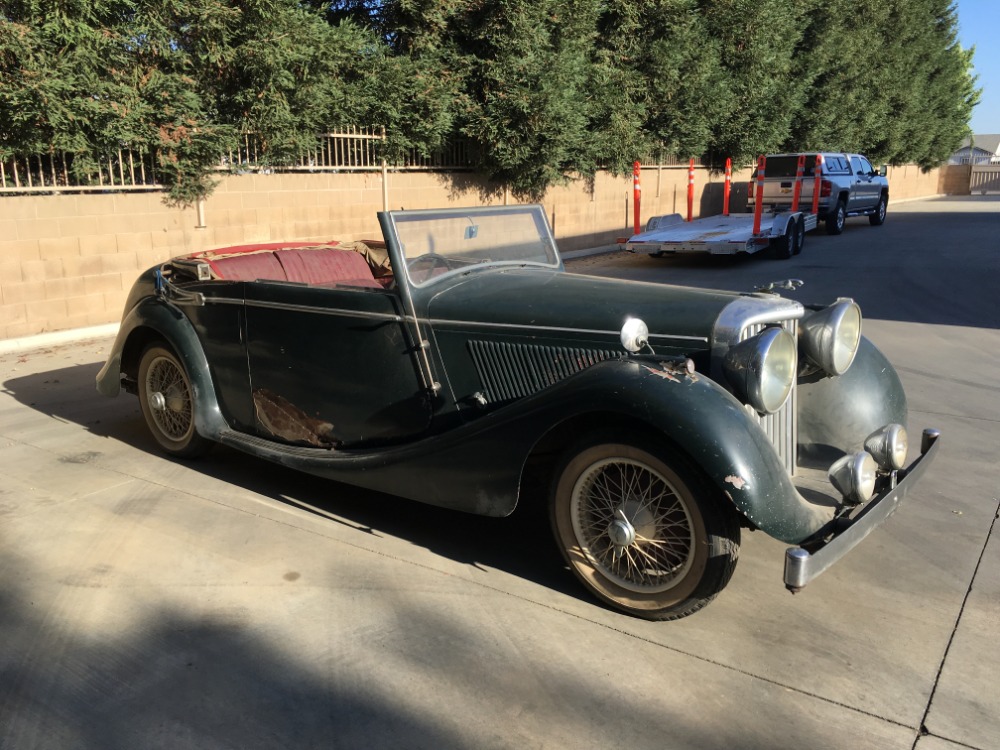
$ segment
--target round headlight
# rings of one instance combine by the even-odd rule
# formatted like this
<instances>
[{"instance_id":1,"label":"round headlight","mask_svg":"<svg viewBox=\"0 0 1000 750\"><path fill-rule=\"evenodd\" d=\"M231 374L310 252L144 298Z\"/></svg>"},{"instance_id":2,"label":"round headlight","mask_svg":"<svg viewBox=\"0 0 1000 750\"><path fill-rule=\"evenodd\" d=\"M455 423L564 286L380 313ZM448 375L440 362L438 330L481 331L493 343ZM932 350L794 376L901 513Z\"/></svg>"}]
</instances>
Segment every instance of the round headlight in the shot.
<instances>
[{"instance_id":1,"label":"round headlight","mask_svg":"<svg viewBox=\"0 0 1000 750\"><path fill-rule=\"evenodd\" d=\"M862 318L859 306L851 300L843 299L822 310L817 311L804 318L800 325L803 353L810 362L830 375L840 375L847 371L852 364L860 343Z\"/></svg>"},{"instance_id":2,"label":"round headlight","mask_svg":"<svg viewBox=\"0 0 1000 750\"><path fill-rule=\"evenodd\" d=\"M797 366L797 353L794 339L790 333L781 327L774 326L732 347L727 354L724 363L724 370L727 378L740 398L762 414L773 413L779 410L787 399L795 379Z\"/></svg>"}]
</instances>

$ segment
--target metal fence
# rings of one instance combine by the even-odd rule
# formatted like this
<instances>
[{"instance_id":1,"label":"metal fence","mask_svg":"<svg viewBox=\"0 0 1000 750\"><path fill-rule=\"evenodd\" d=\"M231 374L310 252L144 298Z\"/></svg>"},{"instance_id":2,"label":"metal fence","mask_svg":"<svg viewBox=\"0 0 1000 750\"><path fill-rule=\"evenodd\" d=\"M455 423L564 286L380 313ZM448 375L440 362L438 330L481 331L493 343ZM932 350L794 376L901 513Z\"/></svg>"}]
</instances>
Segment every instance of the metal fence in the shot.
<instances>
[{"instance_id":1,"label":"metal fence","mask_svg":"<svg viewBox=\"0 0 1000 750\"><path fill-rule=\"evenodd\" d=\"M371 172L386 169L397 171L468 171L474 168L472 142L455 138L444 147L429 154L413 149L390 161L386 159L387 137L384 128L346 128L319 134L313 148L302 151L294 161L278 165L272 164L264 157L266 150L261 138L254 134L243 134L236 147L221 156L217 168L220 172L249 173ZM74 168L74 155L66 153L20 156L0 160L0 193L116 192L162 189L157 173L157 156L154 152L134 150L124 147L103 157L89 169ZM688 160L674 157L661 151L641 155L640 160L644 167L687 167Z\"/></svg>"},{"instance_id":2,"label":"metal fence","mask_svg":"<svg viewBox=\"0 0 1000 750\"><path fill-rule=\"evenodd\" d=\"M73 154L59 152L0 160L0 192L28 193L72 191L76 192L122 190L160 190L156 175L155 160L150 152L122 149L104 157L86 170L75 168Z\"/></svg>"},{"instance_id":3,"label":"metal fence","mask_svg":"<svg viewBox=\"0 0 1000 750\"><path fill-rule=\"evenodd\" d=\"M970 194L974 194L1000 193L1000 164L982 164L972 166L970 180Z\"/></svg>"}]
</instances>

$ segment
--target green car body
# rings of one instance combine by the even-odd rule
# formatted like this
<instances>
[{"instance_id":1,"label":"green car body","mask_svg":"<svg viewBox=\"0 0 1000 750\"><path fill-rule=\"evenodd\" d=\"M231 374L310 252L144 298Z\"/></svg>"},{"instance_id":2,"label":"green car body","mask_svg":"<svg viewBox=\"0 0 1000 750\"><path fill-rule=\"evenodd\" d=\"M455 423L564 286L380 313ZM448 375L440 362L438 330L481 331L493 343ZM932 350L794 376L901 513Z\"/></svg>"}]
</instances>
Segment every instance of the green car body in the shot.
<instances>
[{"instance_id":1,"label":"green car body","mask_svg":"<svg viewBox=\"0 0 1000 750\"><path fill-rule=\"evenodd\" d=\"M97 377L99 392L113 397L123 387L139 394L154 437L181 412L181 391L149 384L176 359L190 399L190 430L158 441L169 452L183 455L211 440L306 472L452 509L500 517L515 511L530 476L554 487L580 450L573 448L586 435L595 445L629 445L679 471L676 488L700 487L684 508L711 494L712 514L794 544L806 570L785 583L795 590L822 570L809 559L825 550L835 559L859 506L813 477L841 458L864 450L866 438L887 424L906 424L906 399L896 373L880 351L862 337L848 371L834 377L798 360L789 394L776 413L763 416L748 406L733 382L731 349L759 332L778 327L800 338L799 323L827 308L810 308L768 292L745 294L595 278L565 272L540 206L380 213L386 256L367 261L383 283L252 278L227 278L222 263L260 264L272 252L286 264L287 246L257 246L178 259L145 273L134 285L110 359ZM700 591L649 604L631 599L677 588L664 572L633 567L638 582L612 574L612 590L587 581L596 553L586 552L579 576L600 598L629 613L663 620L694 612L717 592ZM652 543L636 531L652 534L663 525L626 496L609 524L612 558ZM867 504L896 507L927 455L906 470L880 472L877 496ZM622 325L639 317L649 329L640 352L623 348ZM565 478L573 499L561 528L579 528L579 489ZM699 508L687 509L691 540L697 540ZM649 459L627 459L628 471L647 471ZM701 570L706 563L693 557L684 569ZM736 558L717 577L724 586Z\"/></svg>"}]
</instances>

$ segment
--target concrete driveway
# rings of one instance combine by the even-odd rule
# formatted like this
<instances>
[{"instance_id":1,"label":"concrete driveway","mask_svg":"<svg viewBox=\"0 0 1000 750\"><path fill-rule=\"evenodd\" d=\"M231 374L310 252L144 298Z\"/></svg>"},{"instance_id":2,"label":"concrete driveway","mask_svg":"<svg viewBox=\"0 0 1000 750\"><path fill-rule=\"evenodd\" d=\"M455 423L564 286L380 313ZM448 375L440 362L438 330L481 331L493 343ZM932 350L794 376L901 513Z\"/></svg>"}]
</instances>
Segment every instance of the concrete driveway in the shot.
<instances>
[{"instance_id":1,"label":"concrete driveway","mask_svg":"<svg viewBox=\"0 0 1000 750\"><path fill-rule=\"evenodd\" d=\"M522 513L500 520L464 516L300 475L220 447L200 462L174 462L155 453L134 397L100 398L92 386L110 339L0 355L0 748L586 748L1000 748L1000 703L995 636L1000 618L1000 542L993 532L1000 503L1000 306L1000 200L967 198L892 205L885 227L851 219L843 236L809 235L802 255L788 261L602 255L570 262L570 271L738 289L786 277L804 278L803 301L853 295L866 313L865 331L895 362L910 396L910 433L935 425L946 440L935 464L906 504L856 551L794 598L780 584L784 544L747 532L734 580L708 609L677 623L645 623L602 608L577 586L552 544L545 514Z\"/></svg>"}]
</instances>

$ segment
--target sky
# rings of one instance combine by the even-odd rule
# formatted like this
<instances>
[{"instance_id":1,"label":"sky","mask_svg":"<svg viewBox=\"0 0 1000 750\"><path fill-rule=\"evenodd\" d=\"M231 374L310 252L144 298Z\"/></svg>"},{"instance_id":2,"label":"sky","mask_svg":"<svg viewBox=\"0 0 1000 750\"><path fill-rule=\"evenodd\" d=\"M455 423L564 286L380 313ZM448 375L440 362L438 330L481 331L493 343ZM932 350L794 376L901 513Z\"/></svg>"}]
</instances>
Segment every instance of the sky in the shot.
<instances>
[{"instance_id":1,"label":"sky","mask_svg":"<svg viewBox=\"0 0 1000 750\"><path fill-rule=\"evenodd\" d=\"M973 61L975 72L978 77L977 85L982 91L980 103L973 111L970 126L974 134L1000 134L1000 0L956 0L959 24L959 38L963 48L976 47Z\"/></svg>"}]
</instances>

